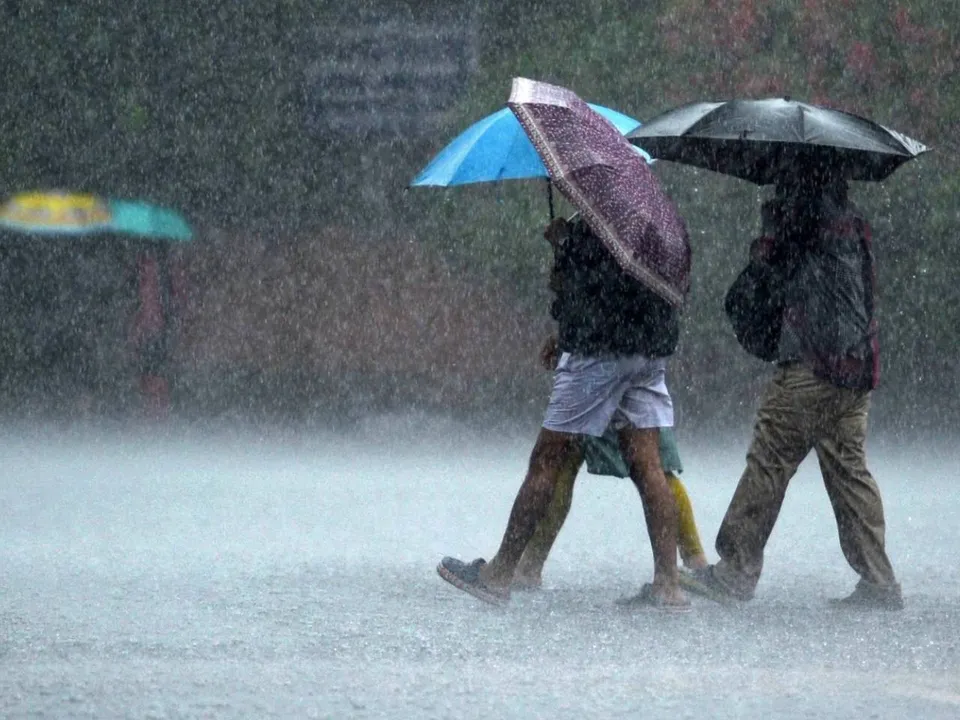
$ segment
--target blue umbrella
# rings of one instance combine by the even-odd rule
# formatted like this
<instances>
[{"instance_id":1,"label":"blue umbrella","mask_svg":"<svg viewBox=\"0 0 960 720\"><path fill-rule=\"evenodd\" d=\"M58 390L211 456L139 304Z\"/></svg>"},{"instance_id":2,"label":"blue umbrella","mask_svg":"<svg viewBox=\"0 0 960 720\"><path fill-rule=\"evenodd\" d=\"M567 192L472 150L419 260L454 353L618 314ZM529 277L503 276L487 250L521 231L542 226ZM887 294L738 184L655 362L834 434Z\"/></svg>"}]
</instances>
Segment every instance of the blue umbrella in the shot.
<instances>
[{"instance_id":1,"label":"blue umbrella","mask_svg":"<svg viewBox=\"0 0 960 720\"><path fill-rule=\"evenodd\" d=\"M410 186L440 186L445 187L482 182L493 182L512 179L547 178L549 187L549 174L519 122L508 107L477 121L440 151L412 182ZM638 128L641 124L638 120L606 107L591 104L590 107L607 119L624 135ZM648 161L652 161L647 152L637 149ZM550 213L553 217L552 192L550 198Z\"/></svg>"},{"instance_id":2,"label":"blue umbrella","mask_svg":"<svg viewBox=\"0 0 960 720\"><path fill-rule=\"evenodd\" d=\"M513 113L507 107L478 121L458 136L434 157L412 182L411 186L452 186L480 182L549 177L546 169ZM624 136L641 125L639 121L612 109L597 105L589 106L609 120ZM649 161L650 155L643 153Z\"/></svg>"}]
</instances>

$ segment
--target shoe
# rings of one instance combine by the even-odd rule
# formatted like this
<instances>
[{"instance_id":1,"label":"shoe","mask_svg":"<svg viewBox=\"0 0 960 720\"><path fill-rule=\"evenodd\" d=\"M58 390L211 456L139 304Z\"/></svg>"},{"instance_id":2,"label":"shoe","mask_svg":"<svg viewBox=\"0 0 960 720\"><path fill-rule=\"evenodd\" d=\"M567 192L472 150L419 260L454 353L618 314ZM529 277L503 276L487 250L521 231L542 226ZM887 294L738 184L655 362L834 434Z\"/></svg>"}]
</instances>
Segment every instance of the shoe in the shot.
<instances>
[{"instance_id":1,"label":"shoe","mask_svg":"<svg viewBox=\"0 0 960 720\"><path fill-rule=\"evenodd\" d=\"M899 584L884 586L875 585L861 580L851 594L842 598L833 598L828 601L831 606L838 609L865 610L883 610L898 611L904 609L904 602Z\"/></svg>"},{"instance_id":2,"label":"shoe","mask_svg":"<svg viewBox=\"0 0 960 720\"><path fill-rule=\"evenodd\" d=\"M542 588L542 579L538 577L534 578L528 577L520 577L515 574L513 581L511 584L511 591L530 592L540 591Z\"/></svg>"},{"instance_id":3,"label":"shoe","mask_svg":"<svg viewBox=\"0 0 960 720\"><path fill-rule=\"evenodd\" d=\"M635 595L617 599L615 602L618 606L626 608L639 607L647 607L670 613L686 613L692 611L692 605L689 599L684 596L678 601L666 601L661 594L656 593L652 584L648 583L642 586L640 591Z\"/></svg>"},{"instance_id":4,"label":"shoe","mask_svg":"<svg viewBox=\"0 0 960 720\"><path fill-rule=\"evenodd\" d=\"M685 569L679 573L679 584L684 590L721 604L731 604L751 599L738 596L717 578L714 573L714 566L711 565L701 569Z\"/></svg>"},{"instance_id":5,"label":"shoe","mask_svg":"<svg viewBox=\"0 0 960 720\"><path fill-rule=\"evenodd\" d=\"M457 588L485 602L495 605L506 605L510 599L510 590L490 587L486 585L480 580L479 571L486 563L484 559L477 559L468 564L451 557L444 557L436 568L440 577Z\"/></svg>"}]
</instances>

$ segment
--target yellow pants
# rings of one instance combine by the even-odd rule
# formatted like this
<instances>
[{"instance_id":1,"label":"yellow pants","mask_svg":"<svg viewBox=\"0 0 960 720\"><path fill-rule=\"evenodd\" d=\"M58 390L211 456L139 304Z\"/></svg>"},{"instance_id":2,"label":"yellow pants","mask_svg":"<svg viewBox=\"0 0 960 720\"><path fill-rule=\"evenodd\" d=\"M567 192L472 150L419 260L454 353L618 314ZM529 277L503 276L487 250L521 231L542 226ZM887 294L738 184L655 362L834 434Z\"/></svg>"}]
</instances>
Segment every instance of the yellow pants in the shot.
<instances>
[{"instance_id":1,"label":"yellow pants","mask_svg":"<svg viewBox=\"0 0 960 720\"><path fill-rule=\"evenodd\" d=\"M699 534L694 515L692 504L685 488L679 477L672 473L666 473L667 480L676 502L678 510L678 549L682 560L686 561L691 558L703 555L704 551Z\"/></svg>"},{"instance_id":2,"label":"yellow pants","mask_svg":"<svg viewBox=\"0 0 960 720\"><path fill-rule=\"evenodd\" d=\"M517 570L518 574L530 577L539 577L542 568L568 514L572 503L574 482L581 465L579 461L574 465L564 469L558 479L553 499L547 513L526 548ZM691 559L703 555L704 551L695 520L692 504L683 484L674 473L664 473L677 504L678 512L678 549L682 561L686 562Z\"/></svg>"}]
</instances>

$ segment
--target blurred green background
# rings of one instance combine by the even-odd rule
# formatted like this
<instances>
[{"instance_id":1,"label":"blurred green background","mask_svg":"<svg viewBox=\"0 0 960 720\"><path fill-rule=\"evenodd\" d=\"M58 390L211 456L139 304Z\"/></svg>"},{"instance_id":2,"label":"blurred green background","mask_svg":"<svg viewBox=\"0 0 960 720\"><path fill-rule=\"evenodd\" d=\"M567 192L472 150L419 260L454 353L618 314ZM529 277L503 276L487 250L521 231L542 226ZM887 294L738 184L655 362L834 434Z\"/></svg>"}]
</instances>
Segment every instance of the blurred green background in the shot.
<instances>
[{"instance_id":1,"label":"blurred green background","mask_svg":"<svg viewBox=\"0 0 960 720\"><path fill-rule=\"evenodd\" d=\"M894 432L950 432L960 417L960 299L953 276L960 265L957 140L960 123L958 5L930 0L859 2L851 0L655 0L651 2L364 2L353 4L299 0L188 3L134 0L63 4L44 0L8 0L0 5L5 92L0 95L0 185L5 194L32 188L74 188L112 197L139 197L183 210L199 230L196 244L183 250L194 290L178 353L177 404L184 417L234 417L322 423L390 409L538 417L550 382L534 363L539 341L549 327L545 281L549 254L540 234L547 217L546 186L535 181L449 189L405 189L416 172L462 128L504 106L514 75L563 84L585 98L644 120L683 101L784 95L858 112L921 140L933 149L882 184L855 184L853 195L873 222L878 260L883 377L873 421ZM694 248L694 276L681 347L670 371L682 422L694 427L730 429L748 423L765 368L739 351L722 314L722 298L758 228L761 188L691 168L657 162L656 171L688 221ZM27 390L7 388L7 407L15 412Z\"/></svg>"}]
</instances>

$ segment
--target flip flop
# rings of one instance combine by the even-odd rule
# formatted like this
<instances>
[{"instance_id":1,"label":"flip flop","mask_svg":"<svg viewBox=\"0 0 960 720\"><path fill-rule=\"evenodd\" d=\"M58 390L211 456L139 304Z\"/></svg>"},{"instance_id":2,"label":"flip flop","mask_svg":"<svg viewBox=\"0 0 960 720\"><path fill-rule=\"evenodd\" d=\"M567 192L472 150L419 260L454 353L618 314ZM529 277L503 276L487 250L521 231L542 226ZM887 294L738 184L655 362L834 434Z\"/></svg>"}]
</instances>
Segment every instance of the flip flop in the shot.
<instances>
[{"instance_id":1,"label":"flip flop","mask_svg":"<svg viewBox=\"0 0 960 720\"><path fill-rule=\"evenodd\" d=\"M468 564L451 557L444 557L438 565L437 570L440 577L455 587L487 603L500 606L506 605L510 598L510 591L491 588L487 586L480 580L479 571L486 563L484 559L477 559Z\"/></svg>"},{"instance_id":2,"label":"flip flop","mask_svg":"<svg viewBox=\"0 0 960 720\"><path fill-rule=\"evenodd\" d=\"M683 602L669 602L664 600L662 596L656 593L652 584L646 583L636 595L619 599L615 601L618 606L626 608L641 607L654 609L673 614L689 613L692 609L692 603L686 597Z\"/></svg>"}]
</instances>

